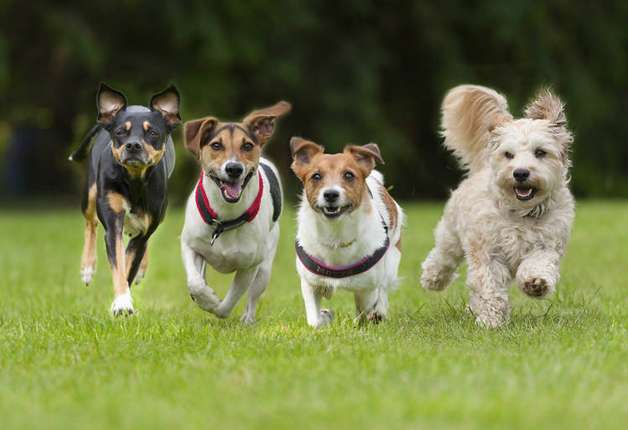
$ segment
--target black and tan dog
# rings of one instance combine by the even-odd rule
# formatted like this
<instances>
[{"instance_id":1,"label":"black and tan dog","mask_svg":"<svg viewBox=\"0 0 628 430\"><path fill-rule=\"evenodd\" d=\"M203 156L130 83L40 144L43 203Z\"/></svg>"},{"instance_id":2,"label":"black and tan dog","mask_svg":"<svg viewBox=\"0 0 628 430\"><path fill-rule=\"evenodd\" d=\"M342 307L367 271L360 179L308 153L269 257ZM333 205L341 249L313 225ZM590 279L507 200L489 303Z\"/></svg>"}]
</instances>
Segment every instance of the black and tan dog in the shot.
<instances>
[{"instance_id":1,"label":"black and tan dog","mask_svg":"<svg viewBox=\"0 0 628 430\"><path fill-rule=\"evenodd\" d=\"M97 123L69 159L79 161L89 154L88 167L88 178L83 200L82 209L86 220L84 246L81 264L81 275L84 282L89 284L95 271L96 255L96 232L98 219L104 227L108 258L112 268L115 298L110 309L115 316L134 313L129 287L135 279L143 276L147 263L147 242L164 217L167 205L167 180L174 168L175 156L173 143L170 134L180 122L179 109L180 99L178 91L172 86L152 97L149 108L141 106L128 106L125 96L101 83L97 97L98 118ZM123 232L129 236L128 246L124 249Z\"/></svg>"}]
</instances>

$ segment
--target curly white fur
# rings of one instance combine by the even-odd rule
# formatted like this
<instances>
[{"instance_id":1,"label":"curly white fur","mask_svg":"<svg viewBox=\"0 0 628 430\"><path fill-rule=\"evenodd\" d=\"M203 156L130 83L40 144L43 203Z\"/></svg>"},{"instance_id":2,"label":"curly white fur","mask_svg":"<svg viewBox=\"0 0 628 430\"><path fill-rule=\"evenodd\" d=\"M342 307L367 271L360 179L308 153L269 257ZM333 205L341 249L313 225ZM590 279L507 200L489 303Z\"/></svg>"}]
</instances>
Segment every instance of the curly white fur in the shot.
<instances>
[{"instance_id":1,"label":"curly white fur","mask_svg":"<svg viewBox=\"0 0 628 430\"><path fill-rule=\"evenodd\" d=\"M574 139L566 127L563 103L546 89L526 108L526 117L514 120L508 111L505 98L493 90L478 86L464 85L452 89L444 99L442 123L446 147L454 152L469 175L452 194L435 232L436 245L422 264L421 284L428 290L443 290L451 281L464 256L468 265L467 285L470 289L470 307L479 325L492 328L501 326L509 320L510 309L507 291L514 277L523 292L532 297L542 297L553 291L559 278L559 264L569 238L574 215L574 200L568 188L569 148ZM515 169L529 171L529 178L523 183L514 178ZM532 191L523 201L514 188L523 184Z\"/></svg>"}]
</instances>

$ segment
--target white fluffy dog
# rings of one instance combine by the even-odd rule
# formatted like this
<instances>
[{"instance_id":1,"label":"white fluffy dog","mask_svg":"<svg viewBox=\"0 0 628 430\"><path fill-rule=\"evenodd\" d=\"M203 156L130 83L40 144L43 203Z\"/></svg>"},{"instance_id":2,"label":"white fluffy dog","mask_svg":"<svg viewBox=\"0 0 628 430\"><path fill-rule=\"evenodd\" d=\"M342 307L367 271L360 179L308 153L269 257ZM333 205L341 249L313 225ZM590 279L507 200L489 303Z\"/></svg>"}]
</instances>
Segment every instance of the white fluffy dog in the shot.
<instances>
[{"instance_id":1,"label":"white fluffy dog","mask_svg":"<svg viewBox=\"0 0 628 430\"><path fill-rule=\"evenodd\" d=\"M568 188L569 152L573 138L567 127L563 103L548 90L544 90L526 107L524 118L514 119L508 110L506 99L494 90L480 86L462 85L449 91L442 104L442 126L445 146L458 158L462 167L468 171L468 176L452 194L435 232L436 244L422 265L421 283L425 289L442 290L450 283L464 256L468 265L467 283L470 289L470 307L479 325L491 328L499 327L508 321L510 312L508 289L514 277L524 293L531 297L542 297L553 291L559 278L559 262L565 251L574 215L574 200Z\"/></svg>"}]
</instances>

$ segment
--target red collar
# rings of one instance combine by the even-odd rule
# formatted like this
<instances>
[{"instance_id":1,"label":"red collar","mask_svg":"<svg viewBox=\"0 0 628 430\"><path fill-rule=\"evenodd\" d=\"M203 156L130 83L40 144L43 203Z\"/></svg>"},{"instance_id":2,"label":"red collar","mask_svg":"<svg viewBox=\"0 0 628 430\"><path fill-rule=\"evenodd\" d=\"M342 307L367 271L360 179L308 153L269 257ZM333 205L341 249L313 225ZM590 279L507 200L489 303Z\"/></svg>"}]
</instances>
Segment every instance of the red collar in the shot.
<instances>
[{"instance_id":1,"label":"red collar","mask_svg":"<svg viewBox=\"0 0 628 430\"><path fill-rule=\"evenodd\" d=\"M225 231L236 229L247 222L253 221L259 212L264 189L264 185L261 173L258 170L259 187L257 195L250 207L239 217L231 220L220 220L218 214L211 206L203 185L203 180L204 174L202 170L200 176L195 193L195 201L200 215L206 224L216 226L212 236L211 245Z\"/></svg>"}]
</instances>

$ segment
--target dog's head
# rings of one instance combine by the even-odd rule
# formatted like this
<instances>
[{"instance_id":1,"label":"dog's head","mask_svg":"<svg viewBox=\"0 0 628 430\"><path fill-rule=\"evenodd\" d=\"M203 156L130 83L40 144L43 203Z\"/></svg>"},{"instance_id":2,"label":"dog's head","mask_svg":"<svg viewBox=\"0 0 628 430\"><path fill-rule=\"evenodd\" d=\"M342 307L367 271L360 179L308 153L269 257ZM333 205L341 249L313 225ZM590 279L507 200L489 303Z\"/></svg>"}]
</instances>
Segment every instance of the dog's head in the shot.
<instances>
[{"instance_id":1,"label":"dog's head","mask_svg":"<svg viewBox=\"0 0 628 430\"><path fill-rule=\"evenodd\" d=\"M357 209L361 204L368 192L366 179L374 168L377 162L384 163L377 145L373 143L361 146L351 145L346 146L341 154L325 154L323 147L313 142L297 137L293 137L290 143L293 160L291 167L293 171L303 184L306 199L313 210L329 219L336 219Z\"/></svg>"},{"instance_id":2,"label":"dog's head","mask_svg":"<svg viewBox=\"0 0 628 430\"><path fill-rule=\"evenodd\" d=\"M162 159L165 151L165 144L168 137L181 120L179 114L180 95L174 85L153 96L150 101L150 109L137 106L127 106L126 96L102 83L97 94L98 121L110 134L112 142L112 152L115 160L127 170L132 176L143 175L147 168L156 164Z\"/></svg>"},{"instance_id":3,"label":"dog's head","mask_svg":"<svg viewBox=\"0 0 628 430\"><path fill-rule=\"evenodd\" d=\"M492 130L489 145L490 151L490 161L494 179L494 187L503 199L516 208L531 208L544 201L555 190L565 184L570 166L569 151L574 138L567 128L563 102L547 89L541 91L525 110L524 118L514 120L510 119L502 122Z\"/></svg>"},{"instance_id":4,"label":"dog's head","mask_svg":"<svg viewBox=\"0 0 628 430\"><path fill-rule=\"evenodd\" d=\"M207 117L190 121L184 124L184 137L186 148L198 158L204 171L218 186L225 201L231 204L239 201L243 188L254 173L258 167L262 149L269 140L274 132L276 119L288 113L292 108L288 102L282 101L270 107L254 111L244 117L241 122L222 122L214 117Z\"/></svg>"}]
</instances>

